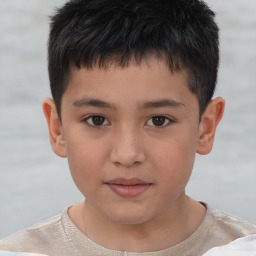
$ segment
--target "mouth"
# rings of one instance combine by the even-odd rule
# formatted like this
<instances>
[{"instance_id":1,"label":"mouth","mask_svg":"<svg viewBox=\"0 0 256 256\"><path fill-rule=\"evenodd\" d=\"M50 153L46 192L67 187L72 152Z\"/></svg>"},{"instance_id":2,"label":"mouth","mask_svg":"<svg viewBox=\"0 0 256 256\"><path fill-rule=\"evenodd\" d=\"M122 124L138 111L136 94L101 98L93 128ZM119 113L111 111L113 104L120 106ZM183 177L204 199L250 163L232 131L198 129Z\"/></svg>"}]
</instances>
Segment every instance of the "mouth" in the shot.
<instances>
[{"instance_id":1,"label":"mouth","mask_svg":"<svg viewBox=\"0 0 256 256\"><path fill-rule=\"evenodd\" d=\"M119 196L124 197L135 197L140 195L146 191L152 184L152 183L147 182L137 178L126 179L124 178L116 178L118 179L114 179L104 183L109 186L112 191Z\"/></svg>"}]
</instances>

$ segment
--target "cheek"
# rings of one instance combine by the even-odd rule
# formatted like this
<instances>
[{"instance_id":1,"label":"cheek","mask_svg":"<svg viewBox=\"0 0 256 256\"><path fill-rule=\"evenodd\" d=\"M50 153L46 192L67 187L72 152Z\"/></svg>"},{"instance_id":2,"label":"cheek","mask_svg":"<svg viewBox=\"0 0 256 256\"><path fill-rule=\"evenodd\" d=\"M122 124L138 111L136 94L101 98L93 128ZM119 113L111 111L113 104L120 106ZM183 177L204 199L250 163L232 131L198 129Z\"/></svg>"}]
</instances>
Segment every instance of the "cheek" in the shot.
<instances>
[{"instance_id":1,"label":"cheek","mask_svg":"<svg viewBox=\"0 0 256 256\"><path fill-rule=\"evenodd\" d=\"M102 144L95 141L91 142L91 141L87 139L83 140L80 138L79 140L70 138L70 139L66 141L66 145L68 157L68 161L71 174L75 183L82 193L84 194L85 189L89 189L94 186L96 182L100 182L102 177L101 176L101 172L104 162L105 156L104 154L105 150Z\"/></svg>"},{"instance_id":2,"label":"cheek","mask_svg":"<svg viewBox=\"0 0 256 256\"><path fill-rule=\"evenodd\" d=\"M162 178L165 181L170 183L170 186L185 186L191 174L193 167L195 156L196 146L195 139L192 140L185 136L177 136L169 140L163 143L163 142L159 144L154 146L154 153L153 151L154 159L154 165L157 172Z\"/></svg>"}]
</instances>

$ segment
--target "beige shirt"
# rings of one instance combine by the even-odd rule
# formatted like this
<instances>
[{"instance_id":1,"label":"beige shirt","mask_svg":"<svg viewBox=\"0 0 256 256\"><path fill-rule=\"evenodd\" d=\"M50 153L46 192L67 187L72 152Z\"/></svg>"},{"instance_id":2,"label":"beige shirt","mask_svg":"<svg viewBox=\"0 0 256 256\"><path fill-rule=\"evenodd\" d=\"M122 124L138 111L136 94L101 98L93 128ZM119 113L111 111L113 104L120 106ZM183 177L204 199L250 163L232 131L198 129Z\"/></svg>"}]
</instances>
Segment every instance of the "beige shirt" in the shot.
<instances>
[{"instance_id":1,"label":"beige shirt","mask_svg":"<svg viewBox=\"0 0 256 256\"><path fill-rule=\"evenodd\" d=\"M105 248L97 244L84 235L72 222L68 215L67 209L61 214L53 217L41 223L20 231L0 241L0 250L22 252L22 251L46 254L53 256L126 256L141 256L145 255L154 256L200 256L212 247L220 246L229 243L237 238L256 233L256 226L236 217L223 213L207 205L207 211L202 223L192 235L182 242L170 248L161 251L140 253L116 251Z\"/></svg>"}]
</instances>

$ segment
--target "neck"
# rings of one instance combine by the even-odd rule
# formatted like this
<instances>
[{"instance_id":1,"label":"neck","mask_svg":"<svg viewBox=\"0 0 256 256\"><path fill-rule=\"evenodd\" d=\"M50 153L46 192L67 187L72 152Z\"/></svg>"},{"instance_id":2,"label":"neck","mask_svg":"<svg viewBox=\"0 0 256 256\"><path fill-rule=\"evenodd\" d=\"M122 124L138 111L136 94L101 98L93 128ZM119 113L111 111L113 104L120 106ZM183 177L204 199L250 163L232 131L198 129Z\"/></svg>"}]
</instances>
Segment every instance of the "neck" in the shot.
<instances>
[{"instance_id":1,"label":"neck","mask_svg":"<svg viewBox=\"0 0 256 256\"><path fill-rule=\"evenodd\" d=\"M108 218L92 204L86 200L76 205L70 209L69 215L76 226L89 238L103 247L114 250L134 252L147 252L165 249L173 246L181 242L191 235L199 226L205 214L205 210L204 206L188 197L184 195L184 196L178 199L162 213L156 217L144 223L131 225L117 223Z\"/></svg>"}]
</instances>

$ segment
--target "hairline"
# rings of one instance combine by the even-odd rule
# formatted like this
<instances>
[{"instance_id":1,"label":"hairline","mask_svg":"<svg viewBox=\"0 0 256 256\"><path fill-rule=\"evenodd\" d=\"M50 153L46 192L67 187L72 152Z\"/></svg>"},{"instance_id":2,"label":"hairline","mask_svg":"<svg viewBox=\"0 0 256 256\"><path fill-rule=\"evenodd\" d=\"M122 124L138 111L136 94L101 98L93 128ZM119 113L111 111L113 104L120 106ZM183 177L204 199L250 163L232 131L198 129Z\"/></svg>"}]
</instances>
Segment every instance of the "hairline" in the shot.
<instances>
[{"instance_id":1,"label":"hairline","mask_svg":"<svg viewBox=\"0 0 256 256\"><path fill-rule=\"evenodd\" d=\"M132 64L139 66L143 63L146 63L150 68L150 60L155 59L159 61L164 61L170 72L172 74L180 72L185 71L186 77L186 81L188 89L196 96L199 107L199 112L200 118L205 108L201 110L200 102L196 93L192 91L194 80L194 76L192 71L178 60L172 65L170 65L167 53L161 52L157 52L157 50L151 50L144 54L141 58L137 59L134 57L134 53L126 62L125 65L120 65L116 60L115 62L115 57L123 56L120 54L114 54L105 59L103 63L100 62L99 57L95 58L95 61L90 66L85 64L79 65L75 65L74 61L70 61L67 71L65 75L66 76L64 80L63 89L60 99L59 105L56 104L57 111L61 121L61 110L62 98L64 94L67 89L69 84L72 77L72 70L76 69L78 70L83 69L91 70L95 68L106 70L111 67L119 68L124 69L128 67Z\"/></svg>"}]
</instances>

